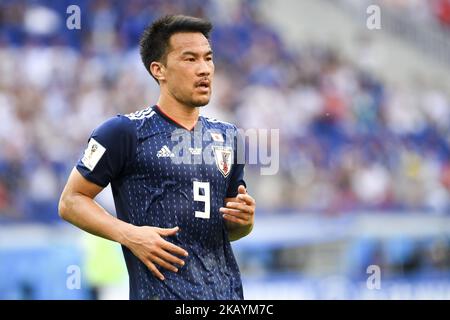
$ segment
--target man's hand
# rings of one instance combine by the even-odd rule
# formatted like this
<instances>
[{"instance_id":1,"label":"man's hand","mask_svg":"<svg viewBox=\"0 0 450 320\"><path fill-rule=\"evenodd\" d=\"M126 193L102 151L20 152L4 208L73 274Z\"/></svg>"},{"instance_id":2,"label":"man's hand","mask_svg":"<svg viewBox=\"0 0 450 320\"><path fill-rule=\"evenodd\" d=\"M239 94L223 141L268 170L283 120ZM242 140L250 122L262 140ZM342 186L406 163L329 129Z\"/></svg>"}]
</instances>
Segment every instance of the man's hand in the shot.
<instances>
[{"instance_id":1,"label":"man's hand","mask_svg":"<svg viewBox=\"0 0 450 320\"><path fill-rule=\"evenodd\" d=\"M184 266L184 261L173 254L181 256L187 257L188 253L183 249L163 239L163 237L174 236L179 231L178 227L167 229L162 228L145 226L139 227L134 226L127 234L125 245L132 251L132 253L144 263L152 273L155 276L161 280L165 278L155 265L156 264L170 271L177 272L179 269L172 264L176 264L180 266Z\"/></svg>"},{"instance_id":2,"label":"man's hand","mask_svg":"<svg viewBox=\"0 0 450 320\"><path fill-rule=\"evenodd\" d=\"M229 236L231 241L239 239L249 234L254 226L255 200L246 192L246 188L241 184L238 188L238 194L236 198L226 198L226 207L220 208L220 212L222 212L229 232Z\"/></svg>"},{"instance_id":3,"label":"man's hand","mask_svg":"<svg viewBox=\"0 0 450 320\"><path fill-rule=\"evenodd\" d=\"M163 239L163 237L174 236L179 231L178 227L168 229L146 226L139 227L120 220L110 214L96 202L93 199L100 193L103 188L85 179L74 167L62 194L59 205L59 213L61 218L90 233L119 243L129 248L135 256L141 260L158 279L164 280L164 277L154 264L156 264L170 271L176 272L179 270L173 264L184 266L184 261L173 254L186 257L188 254L185 250Z\"/></svg>"}]
</instances>

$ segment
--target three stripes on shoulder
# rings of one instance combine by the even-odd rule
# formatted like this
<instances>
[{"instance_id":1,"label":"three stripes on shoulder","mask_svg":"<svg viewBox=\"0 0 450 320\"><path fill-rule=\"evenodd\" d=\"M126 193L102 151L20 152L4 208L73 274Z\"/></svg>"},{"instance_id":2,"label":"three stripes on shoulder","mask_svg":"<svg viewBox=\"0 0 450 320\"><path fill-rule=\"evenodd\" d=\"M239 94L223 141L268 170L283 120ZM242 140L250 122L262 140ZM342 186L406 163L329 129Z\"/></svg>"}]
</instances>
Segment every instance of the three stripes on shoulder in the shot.
<instances>
[{"instance_id":1,"label":"three stripes on shoulder","mask_svg":"<svg viewBox=\"0 0 450 320\"><path fill-rule=\"evenodd\" d=\"M132 113L124 115L129 118L131 120L138 120L152 117L155 113L155 111L151 109L151 107Z\"/></svg>"}]
</instances>

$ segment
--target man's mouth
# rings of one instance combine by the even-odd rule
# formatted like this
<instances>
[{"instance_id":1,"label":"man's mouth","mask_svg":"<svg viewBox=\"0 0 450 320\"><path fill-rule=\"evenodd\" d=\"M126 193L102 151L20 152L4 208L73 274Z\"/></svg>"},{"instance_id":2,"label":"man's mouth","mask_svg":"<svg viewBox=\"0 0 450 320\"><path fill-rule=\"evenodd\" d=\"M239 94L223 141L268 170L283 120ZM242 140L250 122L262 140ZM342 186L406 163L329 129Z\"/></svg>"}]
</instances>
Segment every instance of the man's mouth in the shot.
<instances>
[{"instance_id":1,"label":"man's mouth","mask_svg":"<svg viewBox=\"0 0 450 320\"><path fill-rule=\"evenodd\" d=\"M206 91L207 90L210 88L210 81L208 80L203 80L196 82L195 87Z\"/></svg>"}]
</instances>

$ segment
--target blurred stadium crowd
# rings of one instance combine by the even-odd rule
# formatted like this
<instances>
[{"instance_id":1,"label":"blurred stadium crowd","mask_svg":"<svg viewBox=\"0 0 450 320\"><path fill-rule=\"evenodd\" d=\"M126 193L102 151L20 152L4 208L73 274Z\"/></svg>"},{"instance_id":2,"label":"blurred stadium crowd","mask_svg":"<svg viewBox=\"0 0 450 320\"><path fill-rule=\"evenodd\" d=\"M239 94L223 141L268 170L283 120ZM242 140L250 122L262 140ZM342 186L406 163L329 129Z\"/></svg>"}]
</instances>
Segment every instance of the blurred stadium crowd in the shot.
<instances>
[{"instance_id":1,"label":"blurred stadium crowd","mask_svg":"<svg viewBox=\"0 0 450 320\"><path fill-rule=\"evenodd\" d=\"M265 23L259 12L257 1L241 1L236 9L228 12L225 4L214 1L103 1L78 1L81 11L81 30L68 30L65 25L70 1L40 1L25 5L23 1L1 1L0 9L0 221L57 221L57 201L68 174L82 153L91 130L109 117L147 107L156 101L158 88L141 63L137 46L140 34L149 22L164 13L180 13L209 17L215 25L212 35L216 72L213 100L204 112L217 118L237 123L242 128L280 129L280 172L267 180L275 194L266 197L263 183L253 191L261 209L318 212L331 214L361 210L415 210L445 214L450 211L450 166L449 131L450 107L448 94L414 79L408 84L387 84L327 47L311 44L295 49L283 42L280 33ZM258 166L248 166L249 179L260 177Z\"/></svg>"}]
</instances>

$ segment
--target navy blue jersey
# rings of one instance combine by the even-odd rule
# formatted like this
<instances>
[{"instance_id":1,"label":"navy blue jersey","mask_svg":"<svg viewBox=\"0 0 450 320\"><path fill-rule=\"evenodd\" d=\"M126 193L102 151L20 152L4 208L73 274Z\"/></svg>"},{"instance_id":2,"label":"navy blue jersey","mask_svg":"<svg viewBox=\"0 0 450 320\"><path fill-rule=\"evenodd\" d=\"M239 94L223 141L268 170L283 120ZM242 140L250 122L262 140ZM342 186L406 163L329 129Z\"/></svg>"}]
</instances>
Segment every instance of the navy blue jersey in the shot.
<instances>
[{"instance_id":1,"label":"navy blue jersey","mask_svg":"<svg viewBox=\"0 0 450 320\"><path fill-rule=\"evenodd\" d=\"M89 140L88 147L76 167L86 179L102 187L111 184L118 218L137 226L152 226L164 228L181 227L176 236L166 237L167 240L184 249L189 253L184 266L176 273L160 268L166 279L162 281L153 276L146 266L126 247L122 246L129 275L130 285L130 299L244 299L239 269L232 251L224 221L218 209L224 205L224 198L237 196L238 185L244 185L244 165L237 162L236 146L238 141L236 127L231 124L200 116L193 130L185 129L169 118L156 106L128 115L119 115L108 120L94 130Z\"/></svg>"}]
</instances>

